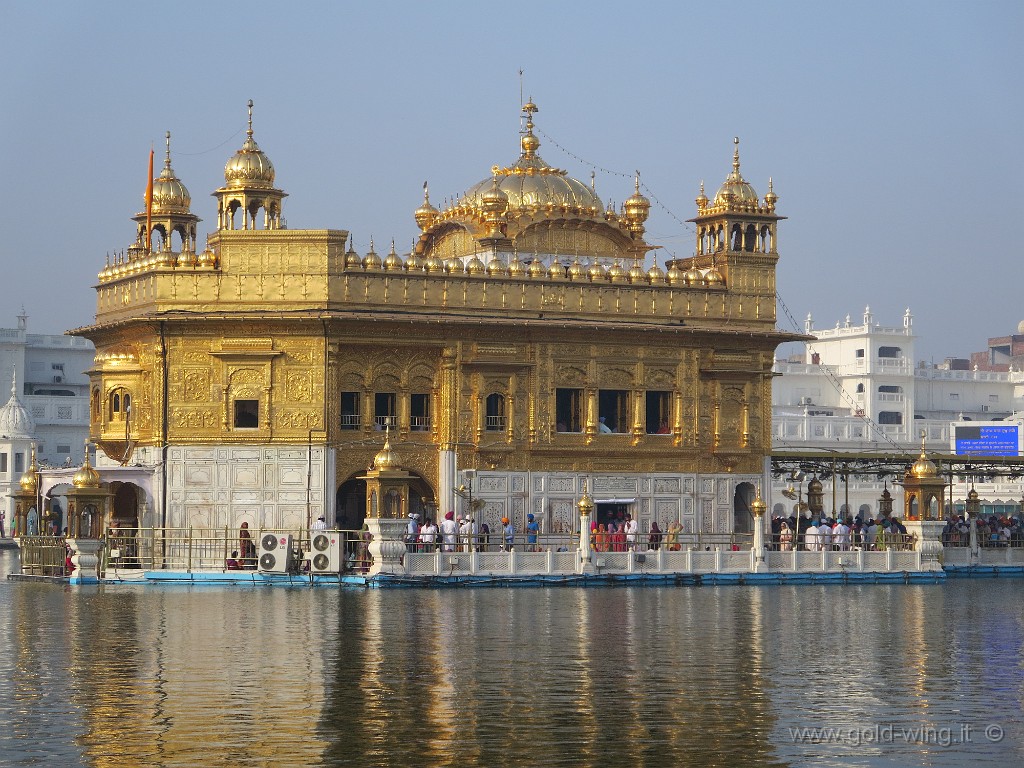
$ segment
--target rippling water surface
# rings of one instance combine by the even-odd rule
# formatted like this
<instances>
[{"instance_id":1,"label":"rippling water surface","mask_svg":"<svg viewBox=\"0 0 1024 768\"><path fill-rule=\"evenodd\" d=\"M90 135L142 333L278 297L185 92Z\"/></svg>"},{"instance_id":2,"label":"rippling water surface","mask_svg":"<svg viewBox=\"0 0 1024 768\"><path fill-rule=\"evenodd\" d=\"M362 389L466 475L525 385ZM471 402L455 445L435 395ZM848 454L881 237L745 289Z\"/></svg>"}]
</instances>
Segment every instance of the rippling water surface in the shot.
<instances>
[{"instance_id":1,"label":"rippling water surface","mask_svg":"<svg viewBox=\"0 0 1024 768\"><path fill-rule=\"evenodd\" d=\"M0 585L0 764L83 766L797 766L1012 766L1024 764L1024 666L1024 581L953 581L946 585L558 588L410 590L136 586L76 588L1 580ZM0 576L15 568L16 553L2 551Z\"/></svg>"}]
</instances>

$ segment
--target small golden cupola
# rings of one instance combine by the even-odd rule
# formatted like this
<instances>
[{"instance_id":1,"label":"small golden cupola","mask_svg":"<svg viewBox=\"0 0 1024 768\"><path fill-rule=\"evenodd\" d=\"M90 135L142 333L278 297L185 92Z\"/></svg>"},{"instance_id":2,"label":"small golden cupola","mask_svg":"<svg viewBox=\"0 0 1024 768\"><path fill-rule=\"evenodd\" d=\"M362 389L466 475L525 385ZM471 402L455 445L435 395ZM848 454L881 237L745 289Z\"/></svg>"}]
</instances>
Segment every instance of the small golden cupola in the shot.
<instances>
[{"instance_id":1,"label":"small golden cupola","mask_svg":"<svg viewBox=\"0 0 1024 768\"><path fill-rule=\"evenodd\" d=\"M721 289L729 285L738 285L747 280L757 280L763 269L762 263L745 258L746 254L768 255L777 258L777 223L785 218L774 213L778 197L769 183L769 195L761 201L752 185L744 178L740 170L739 138L735 136L731 171L710 201L706 195L703 180L696 200L697 216L688 221L695 224L697 244L693 257L671 260L681 271L690 272L696 267L702 272L701 285Z\"/></svg>"},{"instance_id":2,"label":"small golden cupola","mask_svg":"<svg viewBox=\"0 0 1024 768\"><path fill-rule=\"evenodd\" d=\"M642 237L645 230L644 224L648 218L651 205L650 200L640 193L640 175L638 170L635 179L635 193L625 200L622 207L623 217L631 231L637 237Z\"/></svg>"},{"instance_id":3,"label":"small golden cupola","mask_svg":"<svg viewBox=\"0 0 1024 768\"><path fill-rule=\"evenodd\" d=\"M195 262L196 236L197 224L202 220L190 211L191 197L183 182L177 177L171 165L171 132L165 134L165 156L164 165L159 175L152 180L151 210L144 210L133 217L137 225L137 241L133 252L139 256L150 253L153 232L160 234L160 241L155 251L155 264L162 266L175 266L180 260L184 265L193 266Z\"/></svg>"},{"instance_id":4,"label":"small golden cupola","mask_svg":"<svg viewBox=\"0 0 1024 768\"><path fill-rule=\"evenodd\" d=\"M438 211L430 202L428 184L425 180L423 185L424 195L424 201L422 205L416 209L414 216L417 224L421 229L425 231L433 224L437 217Z\"/></svg>"},{"instance_id":5,"label":"small golden cupola","mask_svg":"<svg viewBox=\"0 0 1024 768\"><path fill-rule=\"evenodd\" d=\"M91 466L88 446L86 446L84 462L81 467L77 470L72 479L72 485L76 488L100 488L101 480L100 474Z\"/></svg>"},{"instance_id":6,"label":"small golden cupola","mask_svg":"<svg viewBox=\"0 0 1024 768\"><path fill-rule=\"evenodd\" d=\"M389 430L385 435L385 440L383 448L374 456L372 468L377 470L400 469L400 460L398 454L390 447L390 441Z\"/></svg>"},{"instance_id":7,"label":"small golden cupola","mask_svg":"<svg viewBox=\"0 0 1024 768\"><path fill-rule=\"evenodd\" d=\"M27 495L36 493L38 489L38 476L39 470L36 458L36 449L34 444L31 449L31 457L30 464L19 480L19 484L22 493Z\"/></svg>"},{"instance_id":8,"label":"small golden cupola","mask_svg":"<svg viewBox=\"0 0 1024 768\"><path fill-rule=\"evenodd\" d=\"M925 451L922 448L922 453L918 459L913 465L909 473L919 479L935 478L937 474L936 464L927 458Z\"/></svg>"},{"instance_id":9,"label":"small golden cupola","mask_svg":"<svg viewBox=\"0 0 1024 768\"><path fill-rule=\"evenodd\" d=\"M287 194L274 186L276 174L274 167L267 155L260 149L255 140L252 124L253 100L248 100L248 135L242 146L225 165L225 186L215 191L214 195L218 200L218 227L222 230L245 229L283 229L282 202ZM236 221L236 215L241 213L241 221ZM262 223L258 214L263 210Z\"/></svg>"},{"instance_id":10,"label":"small golden cupola","mask_svg":"<svg viewBox=\"0 0 1024 768\"><path fill-rule=\"evenodd\" d=\"M713 206L741 204L757 205L759 198L752 185L747 182L740 173L739 138L735 136L732 170L717 192L713 202Z\"/></svg>"}]
</instances>

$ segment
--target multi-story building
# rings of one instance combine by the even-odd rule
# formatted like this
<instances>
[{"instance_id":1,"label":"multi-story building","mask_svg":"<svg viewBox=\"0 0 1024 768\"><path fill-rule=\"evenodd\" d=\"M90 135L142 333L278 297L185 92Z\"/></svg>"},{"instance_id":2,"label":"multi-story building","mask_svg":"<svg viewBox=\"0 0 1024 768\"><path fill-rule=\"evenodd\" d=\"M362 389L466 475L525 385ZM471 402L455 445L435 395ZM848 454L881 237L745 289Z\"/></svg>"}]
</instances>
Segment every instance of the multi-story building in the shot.
<instances>
[{"instance_id":1,"label":"multi-story building","mask_svg":"<svg viewBox=\"0 0 1024 768\"><path fill-rule=\"evenodd\" d=\"M546 531L571 531L579 525L574 503L588 480L599 520L622 511L647 522L679 519L688 531L728 532L750 526L749 508L771 445L771 375L776 346L801 337L775 329L776 196L771 187L762 199L741 175L738 144L730 173L714 197L697 196L695 256L645 268L645 225L650 205L637 183L618 211L592 189L541 159L532 103L525 105L518 160L496 167L443 210L433 207L426 192L414 216L422 234L408 255L354 252L345 230L286 230L273 165L255 141L251 124L243 147L227 162L212 235L199 253L189 192L172 170L169 141L163 170L152 186L151 209L136 215L136 242L98 274L96 323L73 332L97 344L91 383L90 430L102 453L97 466L114 499L114 525L298 528L324 513L330 524L356 528L367 515L455 509L471 495L478 519L496 530L502 516L521 524L533 512ZM367 500L364 477L386 435L411 481L408 500Z\"/></svg>"},{"instance_id":2,"label":"multi-story building","mask_svg":"<svg viewBox=\"0 0 1024 768\"><path fill-rule=\"evenodd\" d=\"M817 330L810 315L805 322L805 332L816 339L805 344L804 354L775 362L776 379L773 388L773 444L776 451L842 451L852 453L916 453L923 443L929 452L952 454L956 428L976 423L999 422L1024 425L1024 374L1019 370L986 370L953 357L938 365L915 363L913 316L908 308L898 326L879 325L868 307L860 324L852 324L849 315L833 328ZM961 507L972 486L981 494L985 511L1002 512L1019 505L1021 483L971 476L955 476L952 490L954 507ZM878 514L878 500L887 483L863 475L837 485L837 510L846 507L853 513ZM774 511L778 513L792 505L779 497L791 482L785 477L777 479L773 487Z\"/></svg>"},{"instance_id":3,"label":"multi-story building","mask_svg":"<svg viewBox=\"0 0 1024 768\"><path fill-rule=\"evenodd\" d=\"M0 410L0 496L9 520L13 520L13 502L9 496L17 487L21 475L29 466L31 450L35 446L38 464L56 466L82 463L88 433L89 371L93 361L94 347L87 339L60 335L33 334L28 332L28 316L22 311L14 328L0 328L0 382L12 388L10 398Z\"/></svg>"}]
</instances>

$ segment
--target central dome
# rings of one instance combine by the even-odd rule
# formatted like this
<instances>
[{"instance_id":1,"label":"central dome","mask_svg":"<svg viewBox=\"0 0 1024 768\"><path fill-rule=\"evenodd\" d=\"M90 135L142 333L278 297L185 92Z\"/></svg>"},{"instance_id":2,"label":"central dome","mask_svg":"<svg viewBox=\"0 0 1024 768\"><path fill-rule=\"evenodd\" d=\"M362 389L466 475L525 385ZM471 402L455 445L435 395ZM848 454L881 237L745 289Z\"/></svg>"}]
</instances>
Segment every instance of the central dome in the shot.
<instances>
[{"instance_id":1,"label":"central dome","mask_svg":"<svg viewBox=\"0 0 1024 768\"><path fill-rule=\"evenodd\" d=\"M472 186L464 195L463 202L473 206L483 206L489 193L493 196L495 187L508 199L508 210L553 208L595 215L604 210L603 202L589 186L568 176L566 171L549 166L537 153L540 142L533 133L532 114L539 109L531 101L522 108L527 115L526 131L521 140L522 155L514 165L503 168L496 166L492 169L493 175Z\"/></svg>"}]
</instances>

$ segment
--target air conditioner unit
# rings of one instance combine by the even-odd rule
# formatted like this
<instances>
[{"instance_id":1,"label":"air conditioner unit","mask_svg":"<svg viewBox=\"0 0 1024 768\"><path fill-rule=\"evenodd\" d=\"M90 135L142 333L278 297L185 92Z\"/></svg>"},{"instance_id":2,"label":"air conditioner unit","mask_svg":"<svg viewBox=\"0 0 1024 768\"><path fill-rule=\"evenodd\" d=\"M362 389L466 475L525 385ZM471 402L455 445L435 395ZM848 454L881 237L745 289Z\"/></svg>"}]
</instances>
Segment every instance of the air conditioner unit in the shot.
<instances>
[{"instance_id":1,"label":"air conditioner unit","mask_svg":"<svg viewBox=\"0 0 1024 768\"><path fill-rule=\"evenodd\" d=\"M807 396L800 398L799 405L813 405L812 398Z\"/></svg>"},{"instance_id":2,"label":"air conditioner unit","mask_svg":"<svg viewBox=\"0 0 1024 768\"><path fill-rule=\"evenodd\" d=\"M53 383L57 383L58 384L63 383L63 376L59 375L57 375L53 377Z\"/></svg>"},{"instance_id":3,"label":"air conditioner unit","mask_svg":"<svg viewBox=\"0 0 1024 768\"><path fill-rule=\"evenodd\" d=\"M333 573L340 573L342 562L341 551L342 553L341 538L339 532L329 532L320 530L310 531L311 546L310 551L310 570L312 574Z\"/></svg>"},{"instance_id":4,"label":"air conditioner unit","mask_svg":"<svg viewBox=\"0 0 1024 768\"><path fill-rule=\"evenodd\" d=\"M293 554L292 549L292 535L267 533L262 536L260 543L260 553L258 564L260 572L285 573L291 570Z\"/></svg>"}]
</instances>

